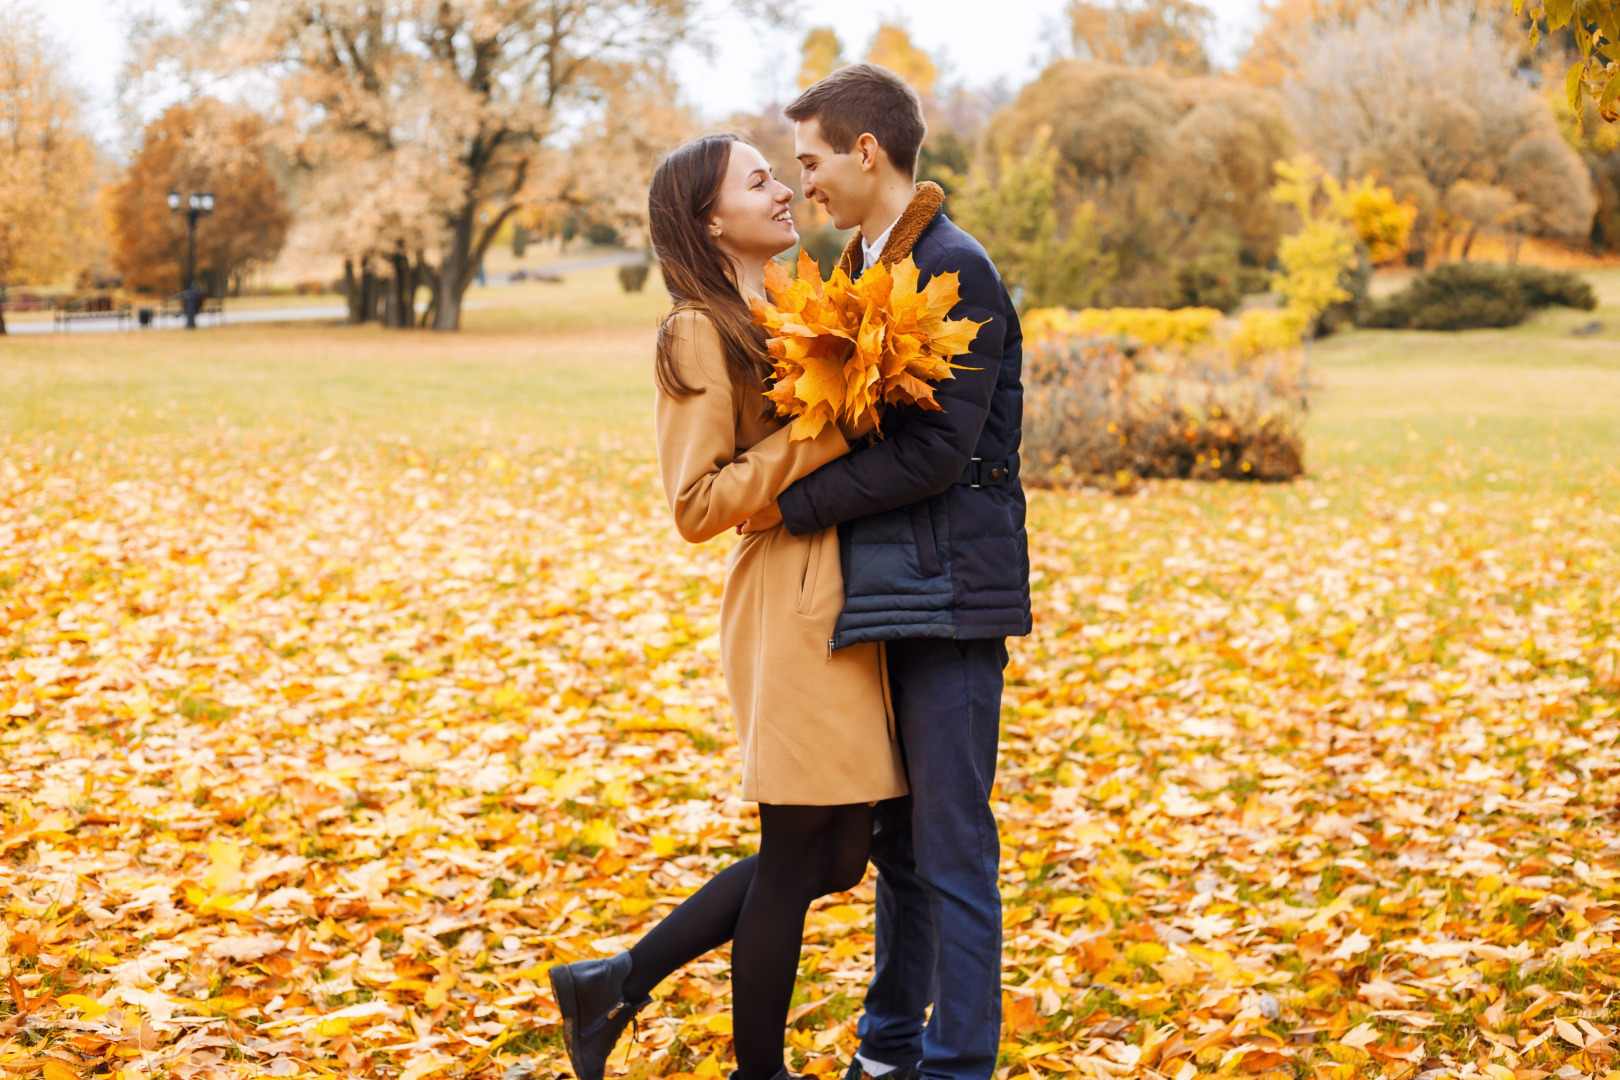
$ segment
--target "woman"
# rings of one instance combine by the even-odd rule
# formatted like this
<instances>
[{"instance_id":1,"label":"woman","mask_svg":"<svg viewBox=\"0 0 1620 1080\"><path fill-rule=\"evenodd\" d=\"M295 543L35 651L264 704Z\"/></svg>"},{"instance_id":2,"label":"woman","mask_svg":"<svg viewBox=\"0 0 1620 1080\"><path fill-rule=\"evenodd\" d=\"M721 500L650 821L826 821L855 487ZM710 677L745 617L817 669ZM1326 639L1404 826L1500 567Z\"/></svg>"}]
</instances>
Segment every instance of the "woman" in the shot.
<instances>
[{"instance_id":1,"label":"woman","mask_svg":"<svg viewBox=\"0 0 1620 1080\"><path fill-rule=\"evenodd\" d=\"M656 438L664 487L679 531L688 542L704 542L735 526L743 535L728 564L720 627L722 660L743 757L742 798L760 803L760 851L717 874L625 954L550 969L566 1043L578 1080L600 1080L616 1039L659 982L691 960L731 940L736 1080L784 1079L783 1042L808 905L820 896L854 887L864 875L872 829L872 802L907 793L903 770L890 724L880 648L866 643L832 652L828 644L844 598L837 530L795 537L781 527L774 500L791 483L849 451L849 439L863 433L829 426L814 440L794 442L761 395L769 372L763 332L751 321L746 296L763 294L764 263L798 241L789 210L792 196L754 147L728 136L712 136L683 146L659 165L650 189L650 231L674 309L660 327L657 350Z\"/></svg>"}]
</instances>

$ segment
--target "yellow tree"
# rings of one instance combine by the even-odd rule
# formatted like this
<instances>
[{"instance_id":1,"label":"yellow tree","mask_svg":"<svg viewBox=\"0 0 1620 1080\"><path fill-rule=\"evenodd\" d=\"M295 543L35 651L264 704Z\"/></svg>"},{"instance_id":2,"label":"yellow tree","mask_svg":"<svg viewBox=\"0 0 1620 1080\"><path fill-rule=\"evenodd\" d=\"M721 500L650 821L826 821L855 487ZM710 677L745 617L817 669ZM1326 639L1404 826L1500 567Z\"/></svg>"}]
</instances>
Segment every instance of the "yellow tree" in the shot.
<instances>
[{"instance_id":1,"label":"yellow tree","mask_svg":"<svg viewBox=\"0 0 1620 1080\"><path fill-rule=\"evenodd\" d=\"M1277 251L1281 269L1272 282L1286 302L1282 312L1251 312L1244 315L1244 339L1267 338L1275 343L1294 340L1310 330L1331 306L1355 299L1345 285L1356 270L1362 251L1372 263L1395 259L1406 247L1416 215L1415 207L1396 201L1390 188L1377 185L1371 176L1342 184L1306 154L1275 164L1276 179L1271 198L1297 212L1300 230L1282 240Z\"/></svg>"},{"instance_id":2,"label":"yellow tree","mask_svg":"<svg viewBox=\"0 0 1620 1080\"><path fill-rule=\"evenodd\" d=\"M25 5L0 3L0 286L44 283L59 279L80 260L91 225L90 200L94 179L95 153L82 128L77 104L49 42L39 32L40 16ZM4 315L0 310L0 334L5 333Z\"/></svg>"},{"instance_id":3,"label":"yellow tree","mask_svg":"<svg viewBox=\"0 0 1620 1080\"><path fill-rule=\"evenodd\" d=\"M1351 299L1351 293L1342 286L1342 278L1356 265L1356 238L1342 202L1342 188L1307 156L1276 163L1277 181L1271 196L1278 202L1296 209L1301 222L1300 230L1279 243L1278 258L1282 268L1273 282L1288 306L1312 320L1333 304Z\"/></svg>"},{"instance_id":4,"label":"yellow tree","mask_svg":"<svg viewBox=\"0 0 1620 1080\"><path fill-rule=\"evenodd\" d=\"M930 95L938 76L938 69L927 53L914 44L907 29L902 25L884 22L880 25L867 51L866 60L895 72L922 95Z\"/></svg>"},{"instance_id":5,"label":"yellow tree","mask_svg":"<svg viewBox=\"0 0 1620 1080\"><path fill-rule=\"evenodd\" d=\"M808 31L801 46L801 67L798 79L800 90L805 89L845 64L842 43L833 29L828 27L816 27Z\"/></svg>"},{"instance_id":6,"label":"yellow tree","mask_svg":"<svg viewBox=\"0 0 1620 1080\"><path fill-rule=\"evenodd\" d=\"M1568 28L1573 36L1577 61L1565 72L1565 88L1570 109L1578 114L1586 100L1594 101L1601 117L1610 123L1620 119L1620 3L1615 0L1511 0L1513 17L1521 22L1528 15L1527 36L1532 47L1539 42L1543 29L1557 31Z\"/></svg>"}]
</instances>

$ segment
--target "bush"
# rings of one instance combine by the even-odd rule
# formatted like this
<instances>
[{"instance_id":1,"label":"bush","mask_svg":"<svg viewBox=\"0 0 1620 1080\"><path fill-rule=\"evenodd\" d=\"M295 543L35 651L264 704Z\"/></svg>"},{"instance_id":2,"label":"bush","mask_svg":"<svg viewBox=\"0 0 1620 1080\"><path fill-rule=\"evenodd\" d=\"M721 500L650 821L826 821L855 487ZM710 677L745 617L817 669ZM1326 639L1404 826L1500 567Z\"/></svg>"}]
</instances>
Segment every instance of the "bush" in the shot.
<instances>
[{"instance_id":1,"label":"bush","mask_svg":"<svg viewBox=\"0 0 1620 1080\"><path fill-rule=\"evenodd\" d=\"M1034 485L1053 485L1102 479L1107 486L1126 487L1133 478L1287 480L1303 473L1303 421L1307 404L1303 379L1290 354L1273 353L1251 364L1239 364L1219 348L1182 352L1131 351L1110 340L1053 335L1030 343L1026 352L1023 476Z\"/></svg>"},{"instance_id":2,"label":"bush","mask_svg":"<svg viewBox=\"0 0 1620 1080\"><path fill-rule=\"evenodd\" d=\"M1175 267L1175 277L1180 305L1188 307L1214 308L1228 313L1238 306L1242 298L1244 279L1241 266L1236 257L1225 257L1218 255L1206 255Z\"/></svg>"},{"instance_id":3,"label":"bush","mask_svg":"<svg viewBox=\"0 0 1620 1080\"><path fill-rule=\"evenodd\" d=\"M1507 268L1514 272L1530 306L1540 308L1554 305L1589 311L1597 308L1598 300L1592 285L1570 271L1560 271L1534 266L1517 265Z\"/></svg>"},{"instance_id":4,"label":"bush","mask_svg":"<svg viewBox=\"0 0 1620 1080\"><path fill-rule=\"evenodd\" d=\"M1180 346L1204 344L1214 342L1221 312L1212 308L1113 308L1105 309L1087 308L1074 313L1058 307L1031 310L1022 321L1026 339L1046 335L1089 337L1125 337L1136 345L1157 346L1169 344Z\"/></svg>"},{"instance_id":5,"label":"bush","mask_svg":"<svg viewBox=\"0 0 1620 1080\"><path fill-rule=\"evenodd\" d=\"M1591 311L1598 303L1591 285L1570 272L1520 265L1504 265L1464 261L1442 265L1413 281L1409 286L1370 307L1366 324L1374 327L1429 330L1455 330L1518 325L1535 309L1556 304Z\"/></svg>"},{"instance_id":6,"label":"bush","mask_svg":"<svg viewBox=\"0 0 1620 1080\"><path fill-rule=\"evenodd\" d=\"M650 268L649 264L645 262L621 265L617 270L618 277L622 290L626 293L638 293L643 291L649 276Z\"/></svg>"}]
</instances>

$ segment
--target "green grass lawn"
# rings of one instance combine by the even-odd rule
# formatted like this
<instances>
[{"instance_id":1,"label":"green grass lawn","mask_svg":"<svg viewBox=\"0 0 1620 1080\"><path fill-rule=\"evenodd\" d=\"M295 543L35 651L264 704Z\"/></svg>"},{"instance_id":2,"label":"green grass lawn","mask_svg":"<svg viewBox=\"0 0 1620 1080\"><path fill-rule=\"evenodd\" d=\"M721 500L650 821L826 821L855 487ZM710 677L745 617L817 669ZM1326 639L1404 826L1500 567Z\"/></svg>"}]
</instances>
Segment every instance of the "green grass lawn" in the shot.
<instances>
[{"instance_id":1,"label":"green grass lawn","mask_svg":"<svg viewBox=\"0 0 1620 1080\"><path fill-rule=\"evenodd\" d=\"M1373 468L1449 487L1592 487L1616 496L1620 455L1620 270L1586 273L1598 292L1601 306L1593 313L1556 308L1539 312L1518 328L1450 333L1360 330L1313 343L1310 362L1317 386L1309 432L1309 460L1314 473L1331 473ZM1602 325L1596 333L1574 334L1594 322Z\"/></svg>"},{"instance_id":2,"label":"green grass lawn","mask_svg":"<svg viewBox=\"0 0 1620 1080\"><path fill-rule=\"evenodd\" d=\"M457 441L467 438L595 444L605 440L641 452L649 451L653 327L666 301L655 277L643 294L624 295L611 268L570 275L567 282L474 290L464 332L454 335L313 324L271 325L163 333L11 338L0 345L0 430L12 438L48 438L93 451L129 435L175 434L225 426L272 431L318 442L342 432ZM1309 360L1316 389L1308 432L1308 464L1314 478L1331 483L1352 478L1445 490L1591 489L1613 499L1620 488L1620 271L1591 273L1603 303L1595 313L1546 310L1518 328L1445 334L1358 330L1314 343ZM1595 335L1571 333L1594 319L1604 325Z\"/></svg>"},{"instance_id":3,"label":"green grass lawn","mask_svg":"<svg viewBox=\"0 0 1620 1080\"><path fill-rule=\"evenodd\" d=\"M534 284L471 293L480 306L466 312L464 332L454 334L303 323L272 324L167 332L0 338L0 430L15 436L76 439L179 433L223 425L302 433L311 439L328 439L337 431L431 438L469 434L563 439L643 431L650 411L651 342L657 319L667 302L655 278L641 295L623 295L611 270L578 274L562 285Z\"/></svg>"}]
</instances>

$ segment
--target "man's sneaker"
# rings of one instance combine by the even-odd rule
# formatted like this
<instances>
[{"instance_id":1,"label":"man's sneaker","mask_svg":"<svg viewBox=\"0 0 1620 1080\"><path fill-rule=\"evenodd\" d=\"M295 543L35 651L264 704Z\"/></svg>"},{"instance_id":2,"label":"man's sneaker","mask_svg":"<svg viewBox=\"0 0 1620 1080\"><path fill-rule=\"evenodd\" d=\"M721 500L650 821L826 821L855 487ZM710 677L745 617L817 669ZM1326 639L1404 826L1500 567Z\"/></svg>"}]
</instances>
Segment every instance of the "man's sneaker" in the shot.
<instances>
[{"instance_id":1,"label":"man's sneaker","mask_svg":"<svg viewBox=\"0 0 1620 1080\"><path fill-rule=\"evenodd\" d=\"M554 966L548 971L557 1006L562 1016L565 1045L578 1080L603 1080L606 1062L622 1032L640 1009L650 1002L650 996L632 1004L623 1000L623 987L632 970L632 961L628 951L604 960L589 960Z\"/></svg>"},{"instance_id":2,"label":"man's sneaker","mask_svg":"<svg viewBox=\"0 0 1620 1080\"><path fill-rule=\"evenodd\" d=\"M866 1072L858 1058L853 1058L843 1080L920 1080L921 1076L920 1063L911 1066L897 1067L875 1078Z\"/></svg>"}]
</instances>

